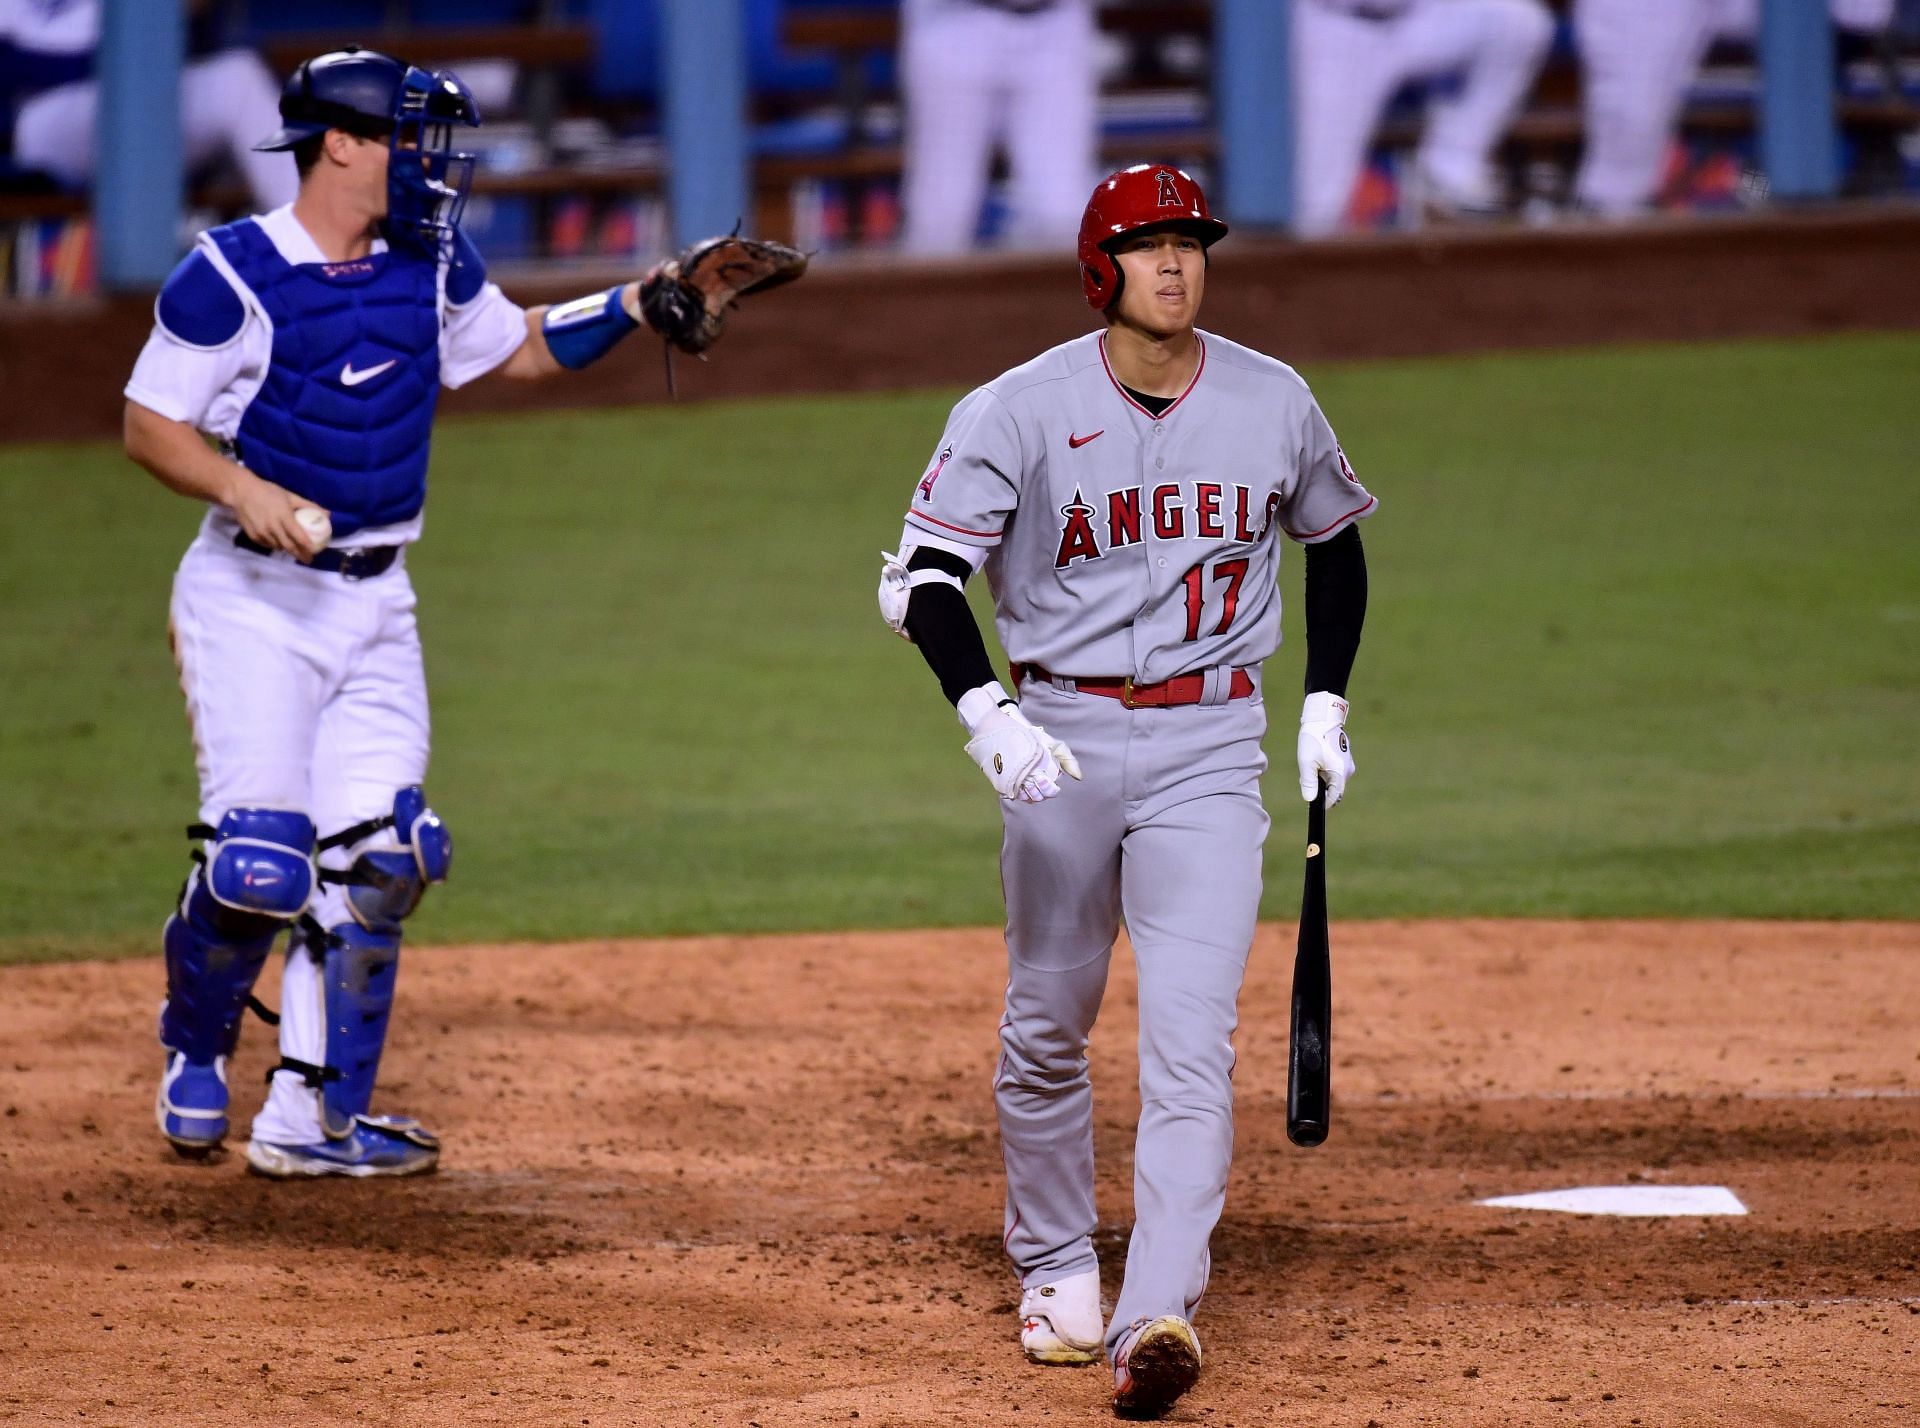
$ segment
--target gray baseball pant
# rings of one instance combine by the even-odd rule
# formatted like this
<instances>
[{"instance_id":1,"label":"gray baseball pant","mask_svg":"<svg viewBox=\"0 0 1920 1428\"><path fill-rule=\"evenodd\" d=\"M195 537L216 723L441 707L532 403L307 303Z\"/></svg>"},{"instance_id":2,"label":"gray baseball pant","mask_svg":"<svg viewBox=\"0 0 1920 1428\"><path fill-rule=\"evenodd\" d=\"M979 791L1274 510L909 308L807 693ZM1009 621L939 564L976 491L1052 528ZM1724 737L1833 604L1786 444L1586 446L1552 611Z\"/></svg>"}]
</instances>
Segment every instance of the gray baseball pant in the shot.
<instances>
[{"instance_id":1,"label":"gray baseball pant","mask_svg":"<svg viewBox=\"0 0 1920 1428\"><path fill-rule=\"evenodd\" d=\"M1126 919L1138 969L1141 1114L1135 1152L1134 1223L1124 1282L1107 1335L1110 1352L1132 1322L1169 1313L1190 1317L1208 1282L1210 1235L1221 1213L1232 1154L1232 1033L1261 891L1261 853L1269 822L1259 793L1266 714L1260 699L1131 711L1116 699L1074 692L1070 681L1029 679L1021 691L1023 712L1073 748L1086 777L1042 805L1006 804L1002 862L1010 969L995 1091L1008 1184L1005 1246L1026 1285L1048 1282L1095 1267L1093 1125L1086 1045L1101 1003L1120 918Z\"/></svg>"}]
</instances>

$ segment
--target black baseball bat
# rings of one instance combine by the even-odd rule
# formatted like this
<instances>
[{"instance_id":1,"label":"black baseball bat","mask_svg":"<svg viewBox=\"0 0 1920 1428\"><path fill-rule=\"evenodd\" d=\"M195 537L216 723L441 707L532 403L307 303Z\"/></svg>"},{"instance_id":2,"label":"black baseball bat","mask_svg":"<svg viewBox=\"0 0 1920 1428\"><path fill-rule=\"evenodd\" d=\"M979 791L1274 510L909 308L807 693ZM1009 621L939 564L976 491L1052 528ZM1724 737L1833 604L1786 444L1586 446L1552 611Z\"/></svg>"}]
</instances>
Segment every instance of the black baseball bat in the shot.
<instances>
[{"instance_id":1,"label":"black baseball bat","mask_svg":"<svg viewBox=\"0 0 1920 1428\"><path fill-rule=\"evenodd\" d=\"M1289 1140L1302 1147L1316 1147L1326 1140L1330 1125L1330 1072L1331 988L1325 864L1326 794L1324 782L1309 808L1305 876L1293 977L1287 1107Z\"/></svg>"}]
</instances>

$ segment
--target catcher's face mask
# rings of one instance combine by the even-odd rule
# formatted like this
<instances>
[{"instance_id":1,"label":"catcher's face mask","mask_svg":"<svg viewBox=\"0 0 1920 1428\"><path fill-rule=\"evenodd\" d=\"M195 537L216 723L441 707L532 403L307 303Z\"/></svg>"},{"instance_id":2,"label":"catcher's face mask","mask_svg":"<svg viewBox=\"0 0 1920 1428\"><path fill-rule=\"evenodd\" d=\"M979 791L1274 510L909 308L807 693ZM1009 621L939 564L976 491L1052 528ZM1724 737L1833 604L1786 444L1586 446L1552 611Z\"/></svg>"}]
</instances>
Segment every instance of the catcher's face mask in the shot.
<instances>
[{"instance_id":1,"label":"catcher's face mask","mask_svg":"<svg viewBox=\"0 0 1920 1428\"><path fill-rule=\"evenodd\" d=\"M458 225L471 187L475 161L473 154L453 150L456 126L476 127L480 121L476 105L467 87L454 75L411 67L406 72L397 93L389 163L387 234L390 242L437 251Z\"/></svg>"}]
</instances>

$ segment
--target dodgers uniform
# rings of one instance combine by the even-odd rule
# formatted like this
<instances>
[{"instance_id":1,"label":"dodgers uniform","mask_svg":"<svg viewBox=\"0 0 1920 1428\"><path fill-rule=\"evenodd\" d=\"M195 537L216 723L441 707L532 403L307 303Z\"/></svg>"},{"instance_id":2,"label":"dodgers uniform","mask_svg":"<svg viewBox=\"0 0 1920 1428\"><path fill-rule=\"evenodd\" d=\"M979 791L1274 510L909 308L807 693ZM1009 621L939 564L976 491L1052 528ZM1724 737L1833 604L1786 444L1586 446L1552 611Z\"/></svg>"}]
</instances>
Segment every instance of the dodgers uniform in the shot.
<instances>
[{"instance_id":1,"label":"dodgers uniform","mask_svg":"<svg viewBox=\"0 0 1920 1428\"><path fill-rule=\"evenodd\" d=\"M96 171L99 86L91 76L93 55L101 35L100 0L0 0L0 38L20 50L31 92L19 105L13 135L14 158L25 168L44 170L71 187L85 187ZM297 186L294 170L282 157L253 151L254 140L274 126L280 85L258 55L244 48L211 48L186 60L180 75L181 135L186 163L191 169L228 156L243 173L256 202L264 209L293 201Z\"/></svg>"},{"instance_id":2,"label":"dodgers uniform","mask_svg":"<svg viewBox=\"0 0 1920 1428\"><path fill-rule=\"evenodd\" d=\"M948 551L985 573L994 598L999 639L1015 668L1022 714L1072 749L1082 775L1042 802L1002 801L1009 971L995 1091L1008 1179L1004 1243L1026 1287L1052 1284L1096 1268L1092 1103L1085 1053L1121 918L1127 922L1139 972L1141 1117L1136 1150L1135 1218L1124 1284L1106 1333L1110 1354L1130 1327L1166 1314L1189 1319L1208 1282L1208 1241L1222 1209L1232 1150L1232 1032L1261 889L1265 712L1260 666L1282 640L1277 578L1282 541L1327 542L1375 509L1305 383L1285 364L1203 331L1200 360L1188 390L1155 412L1112 375L1103 332L1075 339L992 381L959 402L912 498L902 543ZM1134 707L1151 686L1156 707Z\"/></svg>"},{"instance_id":3,"label":"dodgers uniform","mask_svg":"<svg viewBox=\"0 0 1920 1428\"><path fill-rule=\"evenodd\" d=\"M368 1112L399 957L398 909L350 909L349 896L378 897L378 889L346 880L349 869L396 857L444 877L445 836L419 794L430 758L427 696L406 549L421 533L430 428L439 387L458 387L499 366L527 339L526 315L491 283L473 246L459 234L435 257L376 243L369 257L330 264L288 207L204 233L159 294L154 328L124 392L130 401L207 433L244 465L331 512L334 542L312 566L252 545L228 510L211 507L175 578L169 624L193 737L205 835L220 830L222 843L298 850L319 838L321 878L287 956L280 1001L280 1063L252 1133L255 1143L304 1146L342 1137ZM161 1038L175 1052L226 1050L194 1046L193 975L175 976ZM191 889L168 929L169 959L177 964L208 956L184 932L196 895ZM353 944L338 973L353 986L322 986L329 934ZM216 877L234 866L205 860L193 876L220 898ZM191 1142L193 1108L175 1105L171 1132ZM424 1145L425 1132L401 1124L398 1136ZM162 1127L168 1129L168 1084L161 1086Z\"/></svg>"},{"instance_id":4,"label":"dodgers uniform","mask_svg":"<svg viewBox=\"0 0 1920 1428\"><path fill-rule=\"evenodd\" d=\"M451 866L451 836L424 799L429 737L421 653L404 553L420 532L436 394L498 368L521 380L587 367L643 326L694 353L711 347L731 300L799 277L804 255L739 237L702 241L631 283L526 312L503 297L459 226L476 158L455 148L455 134L481 122L471 92L458 78L355 46L308 59L289 77L278 104L282 125L255 148L292 155L301 185L294 205L205 233L159 294L155 329L127 387L127 453L172 489L213 504L176 577L171 626L198 757L203 821L190 828L196 864L164 929L168 992L158 1028L165 1058L155 1111L161 1133L186 1158L210 1157L228 1132L226 1067L255 981L279 933L293 928L280 1016L282 1056L246 1152L249 1169L275 1178L422 1174L438 1164L438 1140L415 1122L369 1110L393 1001L403 922ZM195 433L214 438L227 460L209 454Z\"/></svg>"},{"instance_id":5,"label":"dodgers uniform","mask_svg":"<svg viewBox=\"0 0 1920 1428\"><path fill-rule=\"evenodd\" d=\"M1015 246L1071 246L1094 170L1097 142L1096 34L1091 0L903 0L900 66L906 113L902 247L923 256L968 250L979 222L995 143L1005 144L1012 178L1008 241Z\"/></svg>"},{"instance_id":6,"label":"dodgers uniform","mask_svg":"<svg viewBox=\"0 0 1920 1428\"><path fill-rule=\"evenodd\" d=\"M1296 229L1307 236L1330 233L1340 226L1382 114L1399 87L1413 79L1453 79L1431 97L1414 165L1420 181L1440 205L1482 210L1498 203L1490 157L1533 84L1552 37L1552 20L1540 0L1292 0L1298 167Z\"/></svg>"},{"instance_id":7,"label":"dodgers uniform","mask_svg":"<svg viewBox=\"0 0 1920 1428\"><path fill-rule=\"evenodd\" d=\"M1604 218L1629 218L1648 209L1658 196L1669 148L1686 94L1713 42L1720 37L1754 40L1759 29L1759 0L1575 0L1573 13L1582 61L1586 143L1575 185L1575 197L1583 207ZM1893 0L1828 0L1833 23L1848 29L1874 33L1887 27L1893 16Z\"/></svg>"}]
</instances>

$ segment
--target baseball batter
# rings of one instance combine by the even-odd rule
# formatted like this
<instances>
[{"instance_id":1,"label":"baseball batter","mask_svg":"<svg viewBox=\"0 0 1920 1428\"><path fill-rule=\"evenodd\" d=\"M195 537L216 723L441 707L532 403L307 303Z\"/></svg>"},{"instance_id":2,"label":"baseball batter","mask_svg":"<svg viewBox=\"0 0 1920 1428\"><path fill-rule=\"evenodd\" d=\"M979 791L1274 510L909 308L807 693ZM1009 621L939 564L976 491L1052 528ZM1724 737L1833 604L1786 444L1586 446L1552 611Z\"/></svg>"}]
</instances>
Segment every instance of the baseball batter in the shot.
<instances>
[{"instance_id":1,"label":"baseball batter","mask_svg":"<svg viewBox=\"0 0 1920 1428\"><path fill-rule=\"evenodd\" d=\"M473 160L451 148L457 128L479 122L470 94L457 79L356 48L315 57L294 71L279 102L283 126L259 147L292 153L300 188L291 205L204 233L158 295L155 327L126 388L126 450L165 485L210 507L174 581L170 625L197 756L201 804L193 868L163 932L168 987L159 1022L165 1062L155 1110L162 1134L187 1158L207 1158L228 1132L226 1068L252 988L279 933L292 928L279 1010L281 1056L245 1153L250 1169L271 1177L411 1175L435 1168L439 1140L414 1120L370 1113L395 987L404 920L450 869L451 837L423 794L430 745L427 701L406 549L420 534L435 395L493 371L528 379L590 364L643 323L691 352L711 344L729 296L799 274L801 255L740 239L710 240L637 281L551 308L520 309L502 294L458 224Z\"/></svg>"},{"instance_id":2,"label":"baseball batter","mask_svg":"<svg viewBox=\"0 0 1920 1428\"><path fill-rule=\"evenodd\" d=\"M1227 232L1192 179L1177 169L1137 165L1101 182L1084 212L1079 248L1085 295L1107 324L991 381L959 402L912 497L899 555L885 557L879 598L885 619L919 646L968 732L967 750L1002 798L1009 971L995 1091L1007 1176L1005 1245L1022 1278L1022 1346L1037 1363L1112 1362L1116 1413L1157 1417L1198 1378L1201 1348L1190 1322L1208 1281L1210 1236L1221 1212L1232 1150L1232 1032L1262 884L1263 663L1282 638L1277 574L1283 537L1307 545L1308 675L1297 753L1301 795L1310 799L1323 778L1336 804L1351 773L1344 693L1364 617L1367 572L1356 522L1374 509L1305 383L1285 364L1196 328L1211 245ZM1139 970L1141 1115L1136 1149L1135 1222L1123 1283L1109 1323L1101 1313L1087 1049L1120 919L1125 918ZM984 567L1018 700L996 680L961 586Z\"/></svg>"}]
</instances>

